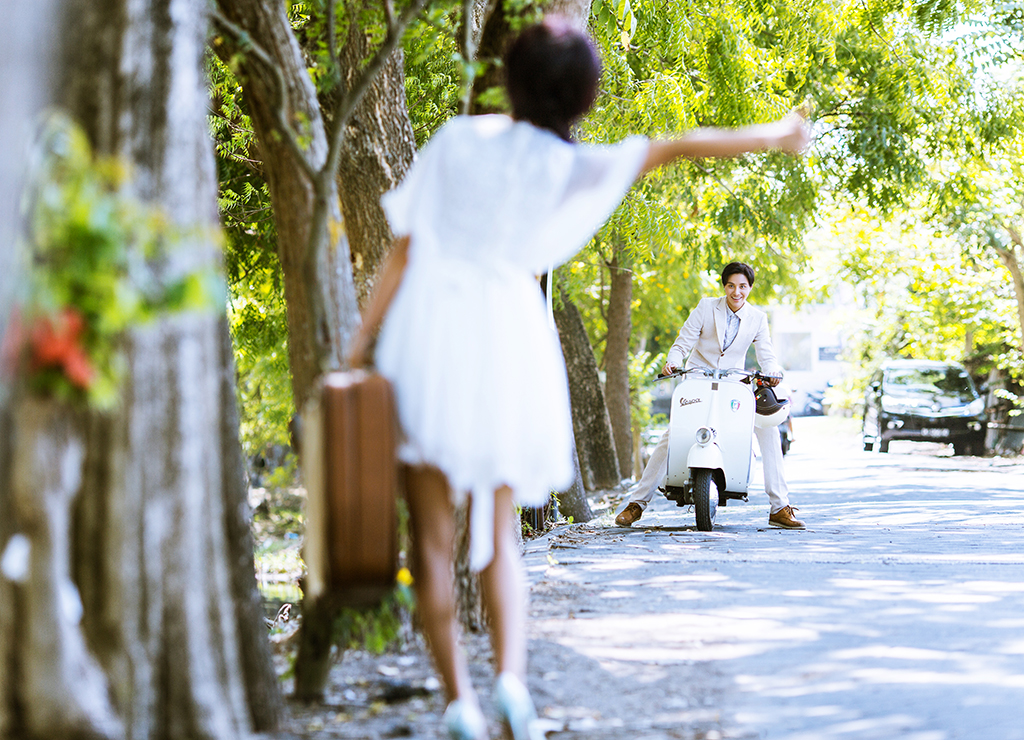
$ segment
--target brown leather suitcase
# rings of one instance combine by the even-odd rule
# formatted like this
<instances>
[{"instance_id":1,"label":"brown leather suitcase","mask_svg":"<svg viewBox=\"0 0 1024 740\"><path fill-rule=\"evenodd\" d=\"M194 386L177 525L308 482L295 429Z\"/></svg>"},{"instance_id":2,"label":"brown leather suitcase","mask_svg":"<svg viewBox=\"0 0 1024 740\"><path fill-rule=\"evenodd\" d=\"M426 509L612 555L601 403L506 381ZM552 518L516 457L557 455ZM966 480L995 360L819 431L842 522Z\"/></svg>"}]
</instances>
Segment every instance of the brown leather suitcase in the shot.
<instances>
[{"instance_id":1,"label":"brown leather suitcase","mask_svg":"<svg viewBox=\"0 0 1024 740\"><path fill-rule=\"evenodd\" d=\"M308 569L307 588L315 598L326 590L352 604L375 602L394 587L398 567L397 464L395 455L398 435L392 389L386 378L361 370L327 374L322 381L320 393L307 411L303 432L303 449L307 451L305 469L307 488L307 529L304 553Z\"/></svg>"}]
</instances>

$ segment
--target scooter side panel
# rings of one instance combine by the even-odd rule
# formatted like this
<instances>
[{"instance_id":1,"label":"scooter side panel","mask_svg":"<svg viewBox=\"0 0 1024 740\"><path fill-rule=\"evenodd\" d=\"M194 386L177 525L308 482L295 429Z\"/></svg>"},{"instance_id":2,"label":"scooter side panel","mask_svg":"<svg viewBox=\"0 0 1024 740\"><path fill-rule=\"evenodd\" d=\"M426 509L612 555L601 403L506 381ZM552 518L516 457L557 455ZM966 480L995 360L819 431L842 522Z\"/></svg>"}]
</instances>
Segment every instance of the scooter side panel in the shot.
<instances>
[{"instance_id":1,"label":"scooter side panel","mask_svg":"<svg viewBox=\"0 0 1024 740\"><path fill-rule=\"evenodd\" d=\"M711 380L700 377L686 377L673 390L671 405L669 431L668 473L666 484L672 486L683 486L689 477L687 462L690 449L695 443L695 433L697 429L707 424L710 412Z\"/></svg>"},{"instance_id":2,"label":"scooter side panel","mask_svg":"<svg viewBox=\"0 0 1024 740\"><path fill-rule=\"evenodd\" d=\"M695 443L695 431L702 426L710 426L717 432L716 441L722 452L725 467L726 491L746 493L749 478L754 412L754 397L748 385L733 381L717 380L701 377L688 377L678 384L673 393L670 417L667 486L683 486L689 477L687 459L691 448ZM712 413L710 399L717 400L717 420ZM712 393L712 383L718 383L718 390Z\"/></svg>"},{"instance_id":3,"label":"scooter side panel","mask_svg":"<svg viewBox=\"0 0 1024 740\"><path fill-rule=\"evenodd\" d=\"M748 488L752 455L753 434L755 411L755 400L749 385L737 382L727 382L721 384L719 391L720 414L719 418L720 426L717 439L726 463L726 491L738 493L746 493Z\"/></svg>"}]
</instances>

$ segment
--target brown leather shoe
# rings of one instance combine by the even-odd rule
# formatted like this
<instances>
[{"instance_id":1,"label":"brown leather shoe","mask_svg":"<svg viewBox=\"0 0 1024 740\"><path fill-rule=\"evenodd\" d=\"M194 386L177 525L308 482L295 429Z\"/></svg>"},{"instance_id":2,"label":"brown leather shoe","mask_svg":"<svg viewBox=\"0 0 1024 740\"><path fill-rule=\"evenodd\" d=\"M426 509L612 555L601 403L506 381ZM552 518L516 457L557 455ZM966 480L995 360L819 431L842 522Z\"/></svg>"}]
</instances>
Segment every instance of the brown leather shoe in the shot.
<instances>
[{"instance_id":1,"label":"brown leather shoe","mask_svg":"<svg viewBox=\"0 0 1024 740\"><path fill-rule=\"evenodd\" d=\"M787 506L782 509L769 516L769 525L776 527L794 529L803 529L805 526L803 522L795 518L793 514L795 510L793 506Z\"/></svg>"},{"instance_id":2,"label":"brown leather shoe","mask_svg":"<svg viewBox=\"0 0 1024 740\"><path fill-rule=\"evenodd\" d=\"M624 510L616 517L615 522L618 526L628 527L641 518L644 510L635 502L630 502Z\"/></svg>"}]
</instances>

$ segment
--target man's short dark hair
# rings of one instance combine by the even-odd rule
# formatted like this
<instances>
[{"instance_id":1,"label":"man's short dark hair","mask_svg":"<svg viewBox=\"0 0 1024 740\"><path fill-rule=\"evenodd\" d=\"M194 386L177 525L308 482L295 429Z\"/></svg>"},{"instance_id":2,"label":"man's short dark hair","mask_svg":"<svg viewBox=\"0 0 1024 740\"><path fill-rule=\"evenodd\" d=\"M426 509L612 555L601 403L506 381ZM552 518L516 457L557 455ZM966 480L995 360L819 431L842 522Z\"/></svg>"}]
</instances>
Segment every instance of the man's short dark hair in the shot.
<instances>
[{"instance_id":1,"label":"man's short dark hair","mask_svg":"<svg viewBox=\"0 0 1024 740\"><path fill-rule=\"evenodd\" d=\"M745 263L739 262L731 262L723 268L721 275L721 282L723 286L727 283L728 278L732 275L737 274L741 274L746 277L750 286L753 286L755 281L755 274L753 269Z\"/></svg>"}]
</instances>

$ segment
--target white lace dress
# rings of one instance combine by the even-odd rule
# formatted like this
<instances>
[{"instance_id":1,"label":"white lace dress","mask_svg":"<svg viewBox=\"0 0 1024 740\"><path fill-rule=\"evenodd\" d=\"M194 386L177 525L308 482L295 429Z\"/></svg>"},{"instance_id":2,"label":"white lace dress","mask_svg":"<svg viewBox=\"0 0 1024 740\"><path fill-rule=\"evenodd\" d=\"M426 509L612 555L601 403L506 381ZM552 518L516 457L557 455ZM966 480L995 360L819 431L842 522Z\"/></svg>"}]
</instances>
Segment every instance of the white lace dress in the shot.
<instances>
[{"instance_id":1,"label":"white lace dress","mask_svg":"<svg viewBox=\"0 0 1024 740\"><path fill-rule=\"evenodd\" d=\"M537 275L569 258L585 244L616 207L635 178L648 150L647 140L637 136L612 146L572 145L528 123L495 115L453 118L426 145L403 183L381 200L395 235L410 235L408 263L401 284L384 320L376 350L377 369L394 384L404 441L399 453L405 463L434 465L446 475L457 498L472 495L470 564L479 571L493 556L493 490L509 485L520 503L539 507L551 491L566 488L573 478L572 433L565 368L556 332L549 326Z\"/></svg>"}]
</instances>

